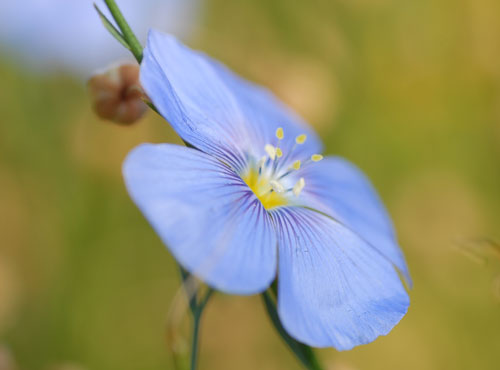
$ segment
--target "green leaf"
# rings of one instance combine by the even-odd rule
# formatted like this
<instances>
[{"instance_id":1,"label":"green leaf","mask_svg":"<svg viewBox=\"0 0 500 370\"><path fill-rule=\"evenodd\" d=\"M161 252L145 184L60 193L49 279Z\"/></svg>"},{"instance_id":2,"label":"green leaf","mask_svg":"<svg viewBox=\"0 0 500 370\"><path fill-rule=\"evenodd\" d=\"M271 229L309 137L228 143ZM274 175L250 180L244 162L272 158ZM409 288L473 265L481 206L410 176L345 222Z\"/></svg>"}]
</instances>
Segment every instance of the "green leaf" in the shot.
<instances>
[{"instance_id":1,"label":"green leaf","mask_svg":"<svg viewBox=\"0 0 500 370\"><path fill-rule=\"evenodd\" d=\"M129 46L124 37L120 32L106 17L94 2L94 7L96 10L102 22L105 27L113 37L129 50L131 50L130 46Z\"/></svg>"},{"instance_id":2,"label":"green leaf","mask_svg":"<svg viewBox=\"0 0 500 370\"><path fill-rule=\"evenodd\" d=\"M105 3L112 16L118 27L121 32L121 37L125 40L127 45L139 64L141 63L143 56L143 50L142 46L135 35L115 1L116 0L104 0Z\"/></svg>"},{"instance_id":3,"label":"green leaf","mask_svg":"<svg viewBox=\"0 0 500 370\"><path fill-rule=\"evenodd\" d=\"M265 291L262 296L267 312L274 326L279 334L291 350L305 367L310 370L321 370L322 368L317 359L311 347L297 341L287 333L282 325L277 312L275 302L268 291Z\"/></svg>"}]
</instances>

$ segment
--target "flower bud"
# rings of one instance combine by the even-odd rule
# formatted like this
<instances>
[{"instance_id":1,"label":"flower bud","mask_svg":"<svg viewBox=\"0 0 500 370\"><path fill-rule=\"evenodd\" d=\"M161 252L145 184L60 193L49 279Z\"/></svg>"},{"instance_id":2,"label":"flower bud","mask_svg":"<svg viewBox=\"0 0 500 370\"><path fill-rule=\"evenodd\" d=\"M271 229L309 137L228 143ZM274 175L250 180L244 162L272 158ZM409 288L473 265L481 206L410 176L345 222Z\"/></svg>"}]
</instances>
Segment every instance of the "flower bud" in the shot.
<instances>
[{"instance_id":1,"label":"flower bud","mask_svg":"<svg viewBox=\"0 0 500 370\"><path fill-rule=\"evenodd\" d=\"M144 94L139 82L139 66L131 64L125 64L114 67L103 73L94 75L88 82L88 87L94 111L101 118L122 124L131 124L137 121L145 112L147 107L143 100Z\"/></svg>"}]
</instances>

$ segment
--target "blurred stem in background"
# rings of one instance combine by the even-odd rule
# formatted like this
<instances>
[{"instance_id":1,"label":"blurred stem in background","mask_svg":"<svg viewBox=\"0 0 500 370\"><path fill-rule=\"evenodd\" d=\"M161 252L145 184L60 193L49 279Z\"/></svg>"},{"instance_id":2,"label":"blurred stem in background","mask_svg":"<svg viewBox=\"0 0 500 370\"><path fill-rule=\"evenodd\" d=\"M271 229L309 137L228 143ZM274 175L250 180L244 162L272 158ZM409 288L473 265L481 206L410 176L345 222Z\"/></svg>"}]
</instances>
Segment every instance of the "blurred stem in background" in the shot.
<instances>
[{"instance_id":1,"label":"blurred stem in background","mask_svg":"<svg viewBox=\"0 0 500 370\"><path fill-rule=\"evenodd\" d=\"M186 270L179 266L180 268L183 284L186 292L193 321L193 329L191 341L190 368L192 370L196 369L198 353L199 332L202 314L205 307L214 291L211 287L203 294L201 299L199 299L200 290L191 283L193 278Z\"/></svg>"},{"instance_id":2,"label":"blurred stem in background","mask_svg":"<svg viewBox=\"0 0 500 370\"><path fill-rule=\"evenodd\" d=\"M276 307L276 300L277 294L275 282L270 289L261 294L268 314L275 328L284 341L292 352L298 359L304 367L310 370L322 370L320 363L316 357L312 348L293 339L286 331L280 322ZM123 46L130 50L139 64L141 63L143 55L143 48L114 0L104 0L106 5L118 27L118 29L106 17L94 3L94 5L105 27L116 40L120 42ZM191 370L195 370L197 365L198 352L199 332L203 310L215 290L210 288L205 292L201 299L199 299L200 289L191 289L189 283L193 277L179 265L181 273L183 284L186 291L190 309L193 320L193 325L191 343L190 366ZM148 105L155 111L158 112L152 103L148 101ZM187 142L186 146L191 146Z\"/></svg>"}]
</instances>

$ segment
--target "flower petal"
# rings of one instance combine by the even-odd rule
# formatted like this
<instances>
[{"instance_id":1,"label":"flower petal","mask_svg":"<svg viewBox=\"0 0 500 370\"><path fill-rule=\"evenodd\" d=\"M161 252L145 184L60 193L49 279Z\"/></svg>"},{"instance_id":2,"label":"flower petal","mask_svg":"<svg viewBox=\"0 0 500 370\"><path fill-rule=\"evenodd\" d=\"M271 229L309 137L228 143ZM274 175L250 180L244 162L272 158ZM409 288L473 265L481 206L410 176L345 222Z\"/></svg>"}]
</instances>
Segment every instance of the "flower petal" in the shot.
<instances>
[{"instance_id":1,"label":"flower petal","mask_svg":"<svg viewBox=\"0 0 500 370\"><path fill-rule=\"evenodd\" d=\"M125 162L123 171L127 188L132 198L175 257L186 269L217 289L228 293L241 294L252 294L265 290L275 277L277 260L276 239L271 220L261 204L242 180L226 165L214 158L197 150L168 144L143 144L134 149L128 156Z\"/></svg>"},{"instance_id":2,"label":"flower petal","mask_svg":"<svg viewBox=\"0 0 500 370\"><path fill-rule=\"evenodd\" d=\"M294 147L296 137L300 135L305 134L307 138L303 145L296 147L292 156L287 159L292 159L296 158L303 159L312 154L322 152L322 144L320 139L308 124L301 119L298 115L276 98L271 91L244 79L237 75L224 65L214 60L210 60L212 65L227 86L235 96L241 111L245 117L246 121L251 127L250 133L252 136L252 145L261 152L253 153L259 157L264 154L262 150L267 143L276 144L276 131L279 127L283 128L284 137L280 145L286 155L290 149Z\"/></svg>"},{"instance_id":3,"label":"flower petal","mask_svg":"<svg viewBox=\"0 0 500 370\"><path fill-rule=\"evenodd\" d=\"M394 267L379 253L354 233L335 220L313 210L300 207L283 207L270 212L277 227L279 251L278 306L280 318L286 330L298 340L312 346L319 347L333 346L339 350L346 350L358 345L370 342L379 336L387 334L400 320L406 312L409 304L409 298Z\"/></svg>"},{"instance_id":4,"label":"flower petal","mask_svg":"<svg viewBox=\"0 0 500 370\"><path fill-rule=\"evenodd\" d=\"M204 54L190 49L179 42L172 36L151 30L141 67L141 81L149 97L161 113L185 141L205 152L217 156L237 169L242 168L247 154L251 154L259 158L264 154L264 146L268 143L272 144L276 141L275 132L278 127L283 127L285 134L284 144L291 147L296 134L307 133L309 137L302 149L311 152L320 150L321 144L317 137L304 123L281 104L271 93L236 76L225 67Z\"/></svg>"},{"instance_id":5,"label":"flower petal","mask_svg":"<svg viewBox=\"0 0 500 370\"><path fill-rule=\"evenodd\" d=\"M307 205L325 212L335 218L355 232L369 243L393 263L403 274L407 282L411 287L411 280L404 256L398 245L393 225L389 215L371 183L365 175L355 166L346 160L339 157L326 157L322 161L306 166L300 175L306 178L306 185L301 195Z\"/></svg>"}]
</instances>

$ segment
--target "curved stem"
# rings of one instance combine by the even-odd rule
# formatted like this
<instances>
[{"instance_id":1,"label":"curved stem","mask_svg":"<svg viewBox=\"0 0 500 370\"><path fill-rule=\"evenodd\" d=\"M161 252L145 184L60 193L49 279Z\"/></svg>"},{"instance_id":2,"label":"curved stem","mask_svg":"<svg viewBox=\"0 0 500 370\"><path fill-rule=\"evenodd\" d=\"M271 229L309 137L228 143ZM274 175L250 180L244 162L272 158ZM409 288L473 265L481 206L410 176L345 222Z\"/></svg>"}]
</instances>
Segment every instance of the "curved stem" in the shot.
<instances>
[{"instance_id":1,"label":"curved stem","mask_svg":"<svg viewBox=\"0 0 500 370\"><path fill-rule=\"evenodd\" d=\"M195 370L197 365L198 352L199 342L199 332L201 321L202 314L205 307L214 291L213 289L209 288L209 289L203 298L200 302L196 304L196 308L192 311L193 317L193 330L191 346L191 357L190 355L191 361L191 370Z\"/></svg>"},{"instance_id":2,"label":"curved stem","mask_svg":"<svg viewBox=\"0 0 500 370\"><path fill-rule=\"evenodd\" d=\"M122 33L123 37L129 46L131 51L138 62L141 63L143 54L143 50L142 46L133 32L119 8L115 1L116 0L104 0L107 6L115 21Z\"/></svg>"},{"instance_id":3,"label":"curved stem","mask_svg":"<svg viewBox=\"0 0 500 370\"><path fill-rule=\"evenodd\" d=\"M273 325L291 351L307 370L322 370L322 367L312 348L304 344L297 341L289 335L283 327L279 318L276 308L275 300L274 299L269 291L264 291L262 295L265 307ZM272 285L271 290L276 289L276 285Z\"/></svg>"}]
</instances>

